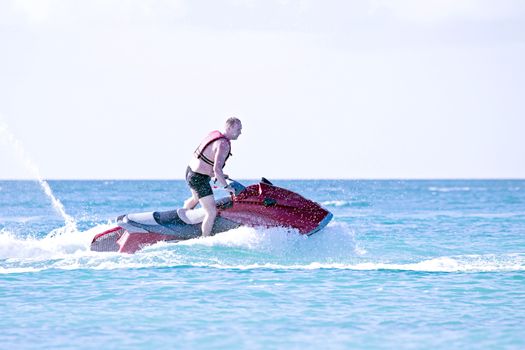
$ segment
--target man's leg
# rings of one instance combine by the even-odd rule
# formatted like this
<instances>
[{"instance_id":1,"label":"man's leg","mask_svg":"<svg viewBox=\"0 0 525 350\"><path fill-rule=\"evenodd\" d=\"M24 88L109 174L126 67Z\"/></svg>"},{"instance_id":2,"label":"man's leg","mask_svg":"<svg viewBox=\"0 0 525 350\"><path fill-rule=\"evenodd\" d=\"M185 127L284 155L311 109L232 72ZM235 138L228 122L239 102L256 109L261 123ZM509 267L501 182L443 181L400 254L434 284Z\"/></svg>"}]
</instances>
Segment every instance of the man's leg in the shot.
<instances>
[{"instance_id":1,"label":"man's leg","mask_svg":"<svg viewBox=\"0 0 525 350\"><path fill-rule=\"evenodd\" d=\"M199 202L204 209L205 213L206 213L202 224L202 236L205 237L210 235L212 230L217 213L216 205L215 200L213 194L199 199Z\"/></svg>"},{"instance_id":2,"label":"man's leg","mask_svg":"<svg viewBox=\"0 0 525 350\"><path fill-rule=\"evenodd\" d=\"M192 189L191 188L192 196L193 197L188 198L184 203L183 209L193 209L199 202L199 200L196 192Z\"/></svg>"}]
</instances>

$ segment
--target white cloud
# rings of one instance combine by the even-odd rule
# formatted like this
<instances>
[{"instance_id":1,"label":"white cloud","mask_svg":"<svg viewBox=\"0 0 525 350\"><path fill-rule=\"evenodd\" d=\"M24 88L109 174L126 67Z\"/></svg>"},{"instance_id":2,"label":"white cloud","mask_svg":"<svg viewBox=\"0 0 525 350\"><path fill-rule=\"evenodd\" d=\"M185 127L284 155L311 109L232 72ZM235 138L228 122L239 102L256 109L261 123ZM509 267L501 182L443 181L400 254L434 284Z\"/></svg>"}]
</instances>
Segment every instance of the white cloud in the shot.
<instances>
[{"instance_id":1,"label":"white cloud","mask_svg":"<svg viewBox=\"0 0 525 350\"><path fill-rule=\"evenodd\" d=\"M451 20L465 20L484 21L508 19L522 15L525 11L525 3L521 1L511 0L494 1L490 0L383 0L370 0L370 12L374 14L386 12L401 20L424 23L436 23Z\"/></svg>"},{"instance_id":2,"label":"white cloud","mask_svg":"<svg viewBox=\"0 0 525 350\"><path fill-rule=\"evenodd\" d=\"M188 12L188 6L185 0L163 0L157 1L153 0L148 2L143 1L139 3L141 3L153 10L151 13L155 13L155 11L162 11L159 13L164 13L168 12L177 18L181 18L186 16Z\"/></svg>"},{"instance_id":3,"label":"white cloud","mask_svg":"<svg viewBox=\"0 0 525 350\"><path fill-rule=\"evenodd\" d=\"M69 1L61 0L7 0L0 3L0 23L16 23L21 20L27 23L40 25L47 24L59 25L68 24L75 24L94 21L100 23L135 23L156 21L161 18L181 18L187 15L188 10L186 0L93 0L87 1L73 0Z\"/></svg>"},{"instance_id":4,"label":"white cloud","mask_svg":"<svg viewBox=\"0 0 525 350\"><path fill-rule=\"evenodd\" d=\"M13 4L13 9L17 12L21 13L26 16L29 21L34 22L44 22L49 18L50 10L53 1L57 6L56 1L48 0L15 0Z\"/></svg>"},{"instance_id":5,"label":"white cloud","mask_svg":"<svg viewBox=\"0 0 525 350\"><path fill-rule=\"evenodd\" d=\"M231 21L243 23L247 20L253 25L277 22L275 10L281 19L286 19L280 26L290 25L289 21L297 20L297 16L306 16L304 25L320 21L322 26L335 22L347 23L352 18L363 19L367 12L373 16L391 16L403 21L434 24L451 20L482 21L503 20L523 17L525 13L525 2L518 0L371 0L367 2L332 1L327 3L304 0L281 0L267 1L245 0L229 0L220 5L212 1L207 4L200 4L185 0L92 0L88 1L70 0L6 0L0 2L0 23L12 23L16 21L12 16L24 18L31 23L39 24L52 22L57 25L91 21L113 23L117 21L130 23L145 22L172 21L190 16L193 24L206 26L225 22L224 15ZM330 16L329 22L325 22L323 18ZM221 16L217 11L224 11Z\"/></svg>"}]
</instances>

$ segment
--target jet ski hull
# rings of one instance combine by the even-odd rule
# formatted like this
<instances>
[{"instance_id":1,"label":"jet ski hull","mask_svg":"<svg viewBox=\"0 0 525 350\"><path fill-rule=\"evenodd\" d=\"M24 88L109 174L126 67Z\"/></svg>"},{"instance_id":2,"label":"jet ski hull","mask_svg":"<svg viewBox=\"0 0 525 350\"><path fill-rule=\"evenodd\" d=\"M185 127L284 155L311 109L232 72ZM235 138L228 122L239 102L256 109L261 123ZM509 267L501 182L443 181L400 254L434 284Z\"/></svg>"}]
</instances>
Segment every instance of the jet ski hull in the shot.
<instances>
[{"instance_id":1,"label":"jet ski hull","mask_svg":"<svg viewBox=\"0 0 525 350\"><path fill-rule=\"evenodd\" d=\"M307 199L294 192L273 185L265 179L261 183L245 187L239 184L242 188L235 196L220 199L216 202L218 213L212 230L212 234L223 232L242 226L257 227L283 227L297 230L301 234L310 235L325 227L332 218L332 214L317 203ZM95 236L91 245L91 250L128 253L133 253L148 245L163 241L178 241L201 237L201 223L205 212L201 209L185 211L181 209L162 212L154 212L123 215L117 218L117 225Z\"/></svg>"}]
</instances>

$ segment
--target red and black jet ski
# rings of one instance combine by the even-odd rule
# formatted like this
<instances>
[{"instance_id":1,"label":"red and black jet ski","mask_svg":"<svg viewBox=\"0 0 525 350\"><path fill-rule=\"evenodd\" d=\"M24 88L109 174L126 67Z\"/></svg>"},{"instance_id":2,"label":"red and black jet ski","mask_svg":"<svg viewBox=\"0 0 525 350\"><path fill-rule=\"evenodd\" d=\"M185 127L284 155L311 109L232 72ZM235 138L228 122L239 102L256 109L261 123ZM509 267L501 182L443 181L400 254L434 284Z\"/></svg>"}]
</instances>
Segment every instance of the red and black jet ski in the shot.
<instances>
[{"instance_id":1,"label":"red and black jet ski","mask_svg":"<svg viewBox=\"0 0 525 350\"><path fill-rule=\"evenodd\" d=\"M246 187L235 181L228 180L236 194L216 201L218 212L212 231L214 234L242 226L259 227L282 227L296 229L300 234L311 235L326 226L332 218L332 214L318 204L286 189L275 186L263 177L260 183ZM96 235L91 244L91 251L133 253L149 245L162 241L179 241L199 237L201 233L201 224L204 218L204 210L200 208L190 210L180 209L161 212L151 212L121 215L117 219L117 226Z\"/></svg>"}]
</instances>

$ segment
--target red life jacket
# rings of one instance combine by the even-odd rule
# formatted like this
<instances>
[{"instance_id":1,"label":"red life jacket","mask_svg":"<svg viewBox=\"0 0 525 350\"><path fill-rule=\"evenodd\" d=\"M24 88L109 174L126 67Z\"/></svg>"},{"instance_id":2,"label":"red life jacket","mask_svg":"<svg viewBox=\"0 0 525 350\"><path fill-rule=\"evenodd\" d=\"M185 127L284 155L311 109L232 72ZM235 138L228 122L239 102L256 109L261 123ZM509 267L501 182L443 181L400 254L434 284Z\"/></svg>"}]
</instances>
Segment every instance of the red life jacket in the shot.
<instances>
[{"instance_id":1,"label":"red life jacket","mask_svg":"<svg viewBox=\"0 0 525 350\"><path fill-rule=\"evenodd\" d=\"M227 140L230 149L224 163L223 168L231 154L231 145L230 140L219 131L212 131L202 140L200 144L194 152L196 158L200 159L207 164L214 166L214 160L211 160L204 155L205 149L216 140L223 139Z\"/></svg>"}]
</instances>

